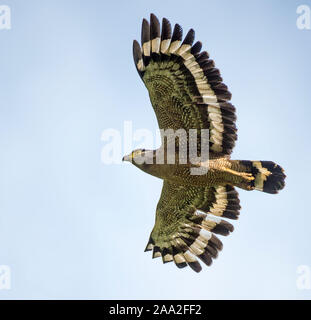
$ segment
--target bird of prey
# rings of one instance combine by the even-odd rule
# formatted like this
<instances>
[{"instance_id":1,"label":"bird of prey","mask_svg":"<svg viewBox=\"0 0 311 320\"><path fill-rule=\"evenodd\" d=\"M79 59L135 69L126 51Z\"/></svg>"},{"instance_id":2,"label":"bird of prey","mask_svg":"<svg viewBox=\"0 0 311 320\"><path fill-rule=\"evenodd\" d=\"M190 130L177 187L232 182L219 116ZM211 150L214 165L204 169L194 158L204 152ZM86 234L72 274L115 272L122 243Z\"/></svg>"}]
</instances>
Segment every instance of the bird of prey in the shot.
<instances>
[{"instance_id":1,"label":"bird of prey","mask_svg":"<svg viewBox=\"0 0 311 320\"><path fill-rule=\"evenodd\" d=\"M122 159L129 161L145 172L157 177L163 179L162 193L156 209L155 224L146 247L145 251L153 251L153 258L161 256L164 263L173 261L179 269L188 266L197 272L202 271L198 258L209 267L222 248L222 243L215 234L226 235L233 231L233 225L225 219L238 219L240 207L236 186L245 190L257 190L274 194L284 187L285 174L280 166L271 161L230 160L230 155L237 139L235 107L230 103L231 95L218 70L206 51L201 51L202 45L200 41L194 43L194 30L191 28L183 40L181 26L176 23L172 31L170 22L164 17L161 26L155 14L151 14L150 23L144 18L142 23L141 46L135 39L133 43L133 52L134 62L138 73L148 90L150 99L157 118L159 128L163 130L171 129L175 132L182 128L186 133L186 139L179 139L174 150L176 157L174 164L168 161L167 140L163 139L161 148L154 150L137 149ZM179 153L181 146L189 145L191 129L197 129L197 147L198 155L203 147L202 132L204 128L209 134L206 143L209 147L208 160L195 163L181 158ZM194 168L209 168L201 174L191 174ZM164 160L160 164L156 160L161 151Z\"/></svg>"}]
</instances>

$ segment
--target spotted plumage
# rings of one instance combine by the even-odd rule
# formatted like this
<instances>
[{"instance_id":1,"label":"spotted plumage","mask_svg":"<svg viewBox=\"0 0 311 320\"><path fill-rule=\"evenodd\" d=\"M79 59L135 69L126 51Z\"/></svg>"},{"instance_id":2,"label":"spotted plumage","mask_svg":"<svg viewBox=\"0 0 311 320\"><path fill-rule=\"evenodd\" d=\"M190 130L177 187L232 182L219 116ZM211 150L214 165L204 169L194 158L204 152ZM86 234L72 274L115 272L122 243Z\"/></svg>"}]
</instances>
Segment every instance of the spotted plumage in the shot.
<instances>
[{"instance_id":1,"label":"spotted plumage","mask_svg":"<svg viewBox=\"0 0 311 320\"><path fill-rule=\"evenodd\" d=\"M201 270L200 260L209 266L222 248L222 243L215 234L226 236L233 231L233 225L225 219L237 219L241 206L235 186L247 190L258 190L269 193L276 193L284 187L285 176L281 167L270 161L249 161L231 160L230 155L237 139L235 107L229 102L231 94L222 80L220 73L206 51L201 51L203 44L199 41L194 43L195 33L191 28L183 39L183 32L179 23L172 28L169 21L164 17L162 21L162 29L156 16L151 14L150 23L144 18L142 24L141 45L135 40L133 44L133 54L135 66L149 93L150 98L162 135L162 147L157 150L136 150L124 158L142 170L163 180L162 193L156 209L156 220L145 251L152 251L153 258L162 257L163 263L174 261L179 268L190 266L196 273ZM191 133L192 129L197 129L196 143L198 155L207 144L209 148L209 160L193 164L187 156L184 160L179 151L184 147L189 147L192 138ZM174 152L175 162L170 164L166 148L170 139L176 142ZM182 128L186 133L185 138L166 136L165 130L177 131ZM192 168L207 169L201 174L193 174ZM203 130L208 130L208 140L203 139ZM163 162L158 162L158 157L162 156Z\"/></svg>"}]
</instances>

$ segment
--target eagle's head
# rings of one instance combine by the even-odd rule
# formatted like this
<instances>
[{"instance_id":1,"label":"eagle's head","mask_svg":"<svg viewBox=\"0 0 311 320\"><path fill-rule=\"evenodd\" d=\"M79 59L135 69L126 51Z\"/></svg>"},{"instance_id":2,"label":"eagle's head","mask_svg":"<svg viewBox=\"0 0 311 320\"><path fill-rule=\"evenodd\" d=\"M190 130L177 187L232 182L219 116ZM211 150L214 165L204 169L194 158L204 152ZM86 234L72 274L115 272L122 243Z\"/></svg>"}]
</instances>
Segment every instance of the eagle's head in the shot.
<instances>
[{"instance_id":1,"label":"eagle's head","mask_svg":"<svg viewBox=\"0 0 311 320\"><path fill-rule=\"evenodd\" d=\"M140 167L145 164L152 164L153 162L154 152L153 150L139 149L135 149L137 150L133 150L130 154L123 157L122 160L123 161L127 161L131 162L135 165L139 167Z\"/></svg>"}]
</instances>

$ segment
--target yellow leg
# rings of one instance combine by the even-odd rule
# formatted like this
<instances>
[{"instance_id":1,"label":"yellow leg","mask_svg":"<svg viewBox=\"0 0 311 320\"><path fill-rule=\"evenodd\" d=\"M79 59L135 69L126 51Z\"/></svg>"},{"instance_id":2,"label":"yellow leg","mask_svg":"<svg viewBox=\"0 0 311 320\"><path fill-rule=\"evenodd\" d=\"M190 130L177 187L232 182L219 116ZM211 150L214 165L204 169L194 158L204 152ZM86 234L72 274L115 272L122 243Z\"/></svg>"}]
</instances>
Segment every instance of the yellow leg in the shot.
<instances>
[{"instance_id":1,"label":"yellow leg","mask_svg":"<svg viewBox=\"0 0 311 320\"><path fill-rule=\"evenodd\" d=\"M241 172L236 171L228 168L223 168L223 171L233 174L233 175L242 177L247 180L250 181L254 180L255 179L252 175L251 173Z\"/></svg>"}]
</instances>

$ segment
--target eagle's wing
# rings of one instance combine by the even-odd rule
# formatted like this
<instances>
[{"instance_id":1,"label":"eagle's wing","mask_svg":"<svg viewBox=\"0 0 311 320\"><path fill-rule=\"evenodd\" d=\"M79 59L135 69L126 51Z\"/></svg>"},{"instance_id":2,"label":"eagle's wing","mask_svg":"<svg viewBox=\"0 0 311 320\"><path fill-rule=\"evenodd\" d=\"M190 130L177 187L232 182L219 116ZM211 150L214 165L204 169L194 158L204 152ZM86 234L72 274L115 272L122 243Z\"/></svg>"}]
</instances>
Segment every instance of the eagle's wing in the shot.
<instances>
[{"instance_id":1,"label":"eagle's wing","mask_svg":"<svg viewBox=\"0 0 311 320\"><path fill-rule=\"evenodd\" d=\"M170 22L164 18L162 24L162 31L160 36L160 24L155 15L151 14L150 24L144 19L142 25L142 48L135 39L133 46L134 61L138 72L146 86L157 118L160 129L209 129L210 152L222 155L230 154L237 138L235 122L236 118L234 106L228 102L231 98L231 94L223 83L219 70L215 68L214 61L210 59L206 51L201 52L202 42L196 42L193 46L194 38L194 30L190 29L182 43L182 28L176 23L172 34Z\"/></svg>"},{"instance_id":2,"label":"eagle's wing","mask_svg":"<svg viewBox=\"0 0 311 320\"><path fill-rule=\"evenodd\" d=\"M238 194L233 186L218 186L209 188L205 187L193 187L177 185L164 180L161 196L156 209L156 219L155 224L145 251L153 250L153 258L162 256L164 263L172 261L180 268L189 265L194 271L199 272L201 269L200 263L197 261L197 257L209 266L212 262L212 258L217 258L218 251L222 249L222 243L214 234L228 235L233 230L233 226L228 222L220 218L221 217L236 219L238 218L240 208Z\"/></svg>"}]
</instances>

